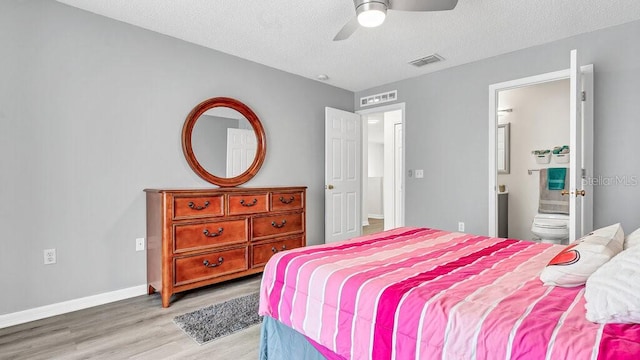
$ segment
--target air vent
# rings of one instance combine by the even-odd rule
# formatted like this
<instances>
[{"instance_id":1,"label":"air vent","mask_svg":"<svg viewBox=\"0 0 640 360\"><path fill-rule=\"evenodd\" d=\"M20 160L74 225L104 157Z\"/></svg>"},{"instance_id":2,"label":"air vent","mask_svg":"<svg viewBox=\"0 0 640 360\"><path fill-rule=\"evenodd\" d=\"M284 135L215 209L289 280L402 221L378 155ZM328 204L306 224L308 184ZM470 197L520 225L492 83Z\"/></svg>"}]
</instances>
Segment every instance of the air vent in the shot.
<instances>
[{"instance_id":1,"label":"air vent","mask_svg":"<svg viewBox=\"0 0 640 360\"><path fill-rule=\"evenodd\" d=\"M363 107L372 105L384 103L397 100L397 90L387 92L360 98L360 106Z\"/></svg>"},{"instance_id":2,"label":"air vent","mask_svg":"<svg viewBox=\"0 0 640 360\"><path fill-rule=\"evenodd\" d=\"M408 63L410 64L419 67L429 64L439 62L445 59L437 54L433 54L410 62Z\"/></svg>"}]
</instances>

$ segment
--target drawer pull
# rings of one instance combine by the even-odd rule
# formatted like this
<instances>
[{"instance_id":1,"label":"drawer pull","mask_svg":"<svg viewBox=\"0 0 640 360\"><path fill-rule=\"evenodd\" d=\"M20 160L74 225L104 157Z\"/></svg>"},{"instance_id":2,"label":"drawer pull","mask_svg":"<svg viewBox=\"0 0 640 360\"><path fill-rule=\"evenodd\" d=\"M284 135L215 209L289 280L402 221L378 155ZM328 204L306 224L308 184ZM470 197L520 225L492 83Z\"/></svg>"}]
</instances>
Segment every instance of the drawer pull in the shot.
<instances>
[{"instance_id":1,"label":"drawer pull","mask_svg":"<svg viewBox=\"0 0 640 360\"><path fill-rule=\"evenodd\" d=\"M203 205L204 206L199 206L195 205L195 203L190 201L188 204L188 207L194 210L203 210L207 208L210 204L210 202L209 201L205 201Z\"/></svg>"},{"instance_id":2,"label":"drawer pull","mask_svg":"<svg viewBox=\"0 0 640 360\"><path fill-rule=\"evenodd\" d=\"M281 228L285 226L286 222L286 220L282 220L280 224L276 223L276 221L274 221L270 224L274 227L277 228Z\"/></svg>"},{"instance_id":3,"label":"drawer pull","mask_svg":"<svg viewBox=\"0 0 640 360\"><path fill-rule=\"evenodd\" d=\"M256 205L258 201L255 197L251 203L245 203L245 200L243 199L240 200L240 203L242 206L249 207Z\"/></svg>"},{"instance_id":4,"label":"drawer pull","mask_svg":"<svg viewBox=\"0 0 640 360\"><path fill-rule=\"evenodd\" d=\"M216 237L222 235L223 229L224 228L220 227L217 232L210 233L206 228L203 232L204 235L208 237Z\"/></svg>"},{"instance_id":5,"label":"drawer pull","mask_svg":"<svg viewBox=\"0 0 640 360\"><path fill-rule=\"evenodd\" d=\"M295 199L294 195L293 197L292 195L289 199L285 199L282 195L279 199L283 204L288 204L292 203Z\"/></svg>"},{"instance_id":6,"label":"drawer pull","mask_svg":"<svg viewBox=\"0 0 640 360\"><path fill-rule=\"evenodd\" d=\"M213 268L222 265L224 258L219 256L218 261L219 262L211 264L208 260L204 260L203 263L204 266L206 267Z\"/></svg>"},{"instance_id":7,"label":"drawer pull","mask_svg":"<svg viewBox=\"0 0 640 360\"><path fill-rule=\"evenodd\" d=\"M273 253L277 253L277 252L286 250L286 245L282 245L282 246L281 250L275 249L277 248L275 246L271 248L273 249L271 249Z\"/></svg>"}]
</instances>

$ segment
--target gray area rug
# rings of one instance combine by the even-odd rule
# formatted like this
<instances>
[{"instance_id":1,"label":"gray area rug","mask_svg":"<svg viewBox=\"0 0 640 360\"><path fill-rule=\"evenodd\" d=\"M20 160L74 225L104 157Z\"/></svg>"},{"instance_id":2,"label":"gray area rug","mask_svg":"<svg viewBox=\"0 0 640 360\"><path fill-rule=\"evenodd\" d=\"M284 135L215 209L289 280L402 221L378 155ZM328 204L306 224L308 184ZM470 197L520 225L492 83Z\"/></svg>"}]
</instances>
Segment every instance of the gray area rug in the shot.
<instances>
[{"instance_id":1,"label":"gray area rug","mask_svg":"<svg viewBox=\"0 0 640 360\"><path fill-rule=\"evenodd\" d=\"M200 345L216 339L236 332L261 322L262 317L258 315L259 295L257 292L256 293L236 298L175 317L174 322L188 335Z\"/></svg>"}]
</instances>

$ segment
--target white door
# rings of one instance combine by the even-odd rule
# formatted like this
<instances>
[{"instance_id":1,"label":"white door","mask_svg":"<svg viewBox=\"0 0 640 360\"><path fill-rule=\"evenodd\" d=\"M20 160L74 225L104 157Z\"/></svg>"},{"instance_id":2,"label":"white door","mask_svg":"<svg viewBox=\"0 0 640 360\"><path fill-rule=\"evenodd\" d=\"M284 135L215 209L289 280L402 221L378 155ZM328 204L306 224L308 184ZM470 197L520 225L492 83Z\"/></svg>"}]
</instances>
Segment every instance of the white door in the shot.
<instances>
[{"instance_id":1,"label":"white door","mask_svg":"<svg viewBox=\"0 0 640 360\"><path fill-rule=\"evenodd\" d=\"M593 85L593 65L587 65L580 68L581 72L582 98L581 97L582 139L582 175L582 189L585 193L581 200L582 204L582 217L581 222L582 228L576 235L577 239L593 230L593 183L588 179L594 177L593 168L593 160L594 154L593 147L594 127L593 123L594 119L593 114L594 100Z\"/></svg>"},{"instance_id":2,"label":"white door","mask_svg":"<svg viewBox=\"0 0 640 360\"><path fill-rule=\"evenodd\" d=\"M337 109L326 107L325 112L325 244L354 237L361 235L361 162L361 122L360 115Z\"/></svg>"},{"instance_id":3,"label":"white door","mask_svg":"<svg viewBox=\"0 0 640 360\"><path fill-rule=\"evenodd\" d=\"M227 152L226 173L226 177L229 178L240 175L248 169L252 163L257 151L257 144L256 137L253 130L233 128L227 128Z\"/></svg>"},{"instance_id":4,"label":"white door","mask_svg":"<svg viewBox=\"0 0 640 360\"><path fill-rule=\"evenodd\" d=\"M570 54L570 155L570 188L569 193L564 196L570 196L570 226L569 243L582 236L582 198L585 194L582 187L582 164L583 160L582 155L583 148L582 147L582 92L580 68L578 67L577 50L572 50Z\"/></svg>"}]
</instances>

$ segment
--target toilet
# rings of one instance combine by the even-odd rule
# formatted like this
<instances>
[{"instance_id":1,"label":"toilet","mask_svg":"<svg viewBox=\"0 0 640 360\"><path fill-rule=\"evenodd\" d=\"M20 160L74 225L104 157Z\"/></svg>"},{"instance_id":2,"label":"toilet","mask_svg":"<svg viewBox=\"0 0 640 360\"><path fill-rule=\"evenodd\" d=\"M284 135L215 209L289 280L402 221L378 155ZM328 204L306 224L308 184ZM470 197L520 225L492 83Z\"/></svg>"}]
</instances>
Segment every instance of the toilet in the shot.
<instances>
[{"instance_id":1,"label":"toilet","mask_svg":"<svg viewBox=\"0 0 640 360\"><path fill-rule=\"evenodd\" d=\"M540 238L540 243L547 243L562 244L564 240L569 239L569 215L561 214L550 214L540 213L535 216L532 224L531 231L536 237Z\"/></svg>"}]
</instances>

